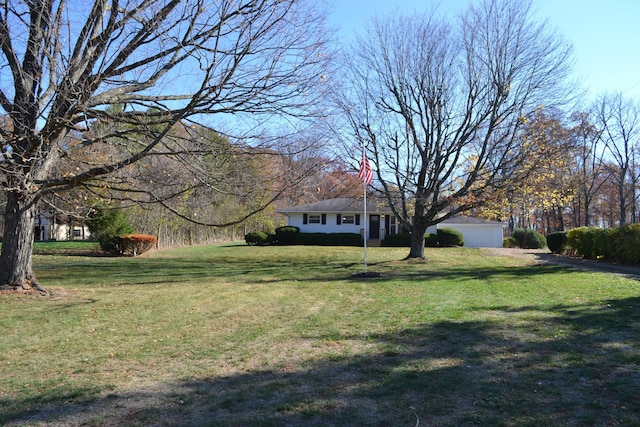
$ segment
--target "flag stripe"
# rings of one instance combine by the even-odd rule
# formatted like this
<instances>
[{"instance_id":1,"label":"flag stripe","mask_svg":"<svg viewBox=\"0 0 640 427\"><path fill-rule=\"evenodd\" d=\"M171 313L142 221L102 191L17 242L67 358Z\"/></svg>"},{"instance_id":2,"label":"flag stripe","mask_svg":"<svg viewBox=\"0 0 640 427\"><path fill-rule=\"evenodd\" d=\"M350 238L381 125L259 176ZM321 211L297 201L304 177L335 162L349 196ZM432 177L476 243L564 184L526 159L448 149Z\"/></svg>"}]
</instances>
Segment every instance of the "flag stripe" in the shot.
<instances>
[{"instance_id":1,"label":"flag stripe","mask_svg":"<svg viewBox=\"0 0 640 427\"><path fill-rule=\"evenodd\" d=\"M359 180L367 184L371 184L373 177L373 173L368 160L363 153L362 159L360 163Z\"/></svg>"}]
</instances>

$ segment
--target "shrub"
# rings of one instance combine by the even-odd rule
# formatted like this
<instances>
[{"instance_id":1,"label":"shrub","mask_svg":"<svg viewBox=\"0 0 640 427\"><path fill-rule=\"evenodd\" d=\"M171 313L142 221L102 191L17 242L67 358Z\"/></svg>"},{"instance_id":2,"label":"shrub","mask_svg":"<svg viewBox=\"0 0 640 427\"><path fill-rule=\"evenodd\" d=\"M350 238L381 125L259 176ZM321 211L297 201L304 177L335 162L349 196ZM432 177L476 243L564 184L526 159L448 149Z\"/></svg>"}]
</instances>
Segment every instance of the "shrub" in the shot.
<instances>
[{"instance_id":1,"label":"shrub","mask_svg":"<svg viewBox=\"0 0 640 427\"><path fill-rule=\"evenodd\" d=\"M439 228L437 231L438 246L447 247L464 246L464 241L462 233L456 230L449 228Z\"/></svg>"},{"instance_id":2,"label":"shrub","mask_svg":"<svg viewBox=\"0 0 640 427\"><path fill-rule=\"evenodd\" d=\"M295 243L300 230L297 226L284 226L276 229L275 232L275 240L278 244L283 245L291 245Z\"/></svg>"},{"instance_id":3,"label":"shrub","mask_svg":"<svg viewBox=\"0 0 640 427\"><path fill-rule=\"evenodd\" d=\"M540 249L546 247L546 240L544 236L535 230L531 229L516 228L513 233L512 237L516 240L518 247L525 249Z\"/></svg>"},{"instance_id":4,"label":"shrub","mask_svg":"<svg viewBox=\"0 0 640 427\"><path fill-rule=\"evenodd\" d=\"M268 244L269 238L268 234L261 231L255 231L248 233L245 237L245 242L249 245L264 245Z\"/></svg>"},{"instance_id":5,"label":"shrub","mask_svg":"<svg viewBox=\"0 0 640 427\"><path fill-rule=\"evenodd\" d=\"M568 247L567 242L567 232L563 231L559 231L557 232L553 232L549 234L546 238L547 246L551 252L559 254L566 252Z\"/></svg>"},{"instance_id":6,"label":"shrub","mask_svg":"<svg viewBox=\"0 0 640 427\"><path fill-rule=\"evenodd\" d=\"M606 229L595 227L580 227L567 231L567 242L570 247L575 250L576 254L587 259L596 259L605 258L614 259L616 250L612 249L619 243L614 243L614 239L619 230L611 229Z\"/></svg>"},{"instance_id":7,"label":"shrub","mask_svg":"<svg viewBox=\"0 0 640 427\"><path fill-rule=\"evenodd\" d=\"M513 237L511 236L504 239L503 240L503 247L506 248L517 248L518 246L517 240Z\"/></svg>"},{"instance_id":8,"label":"shrub","mask_svg":"<svg viewBox=\"0 0 640 427\"><path fill-rule=\"evenodd\" d=\"M425 236L425 246L428 247L437 247L438 245L438 238L437 234L429 233Z\"/></svg>"},{"instance_id":9,"label":"shrub","mask_svg":"<svg viewBox=\"0 0 640 427\"><path fill-rule=\"evenodd\" d=\"M93 237L99 241L100 247L105 252L117 255L121 255L120 245L118 238L123 235L129 235L136 231L129 222L126 212L120 208L112 208L105 206L101 206L92 208L87 221L87 225Z\"/></svg>"},{"instance_id":10,"label":"shrub","mask_svg":"<svg viewBox=\"0 0 640 427\"><path fill-rule=\"evenodd\" d=\"M136 231L129 222L128 216L124 210L120 208L110 208L106 206L101 206L92 208L87 221L87 225L92 235L99 240L106 239L117 236L132 234Z\"/></svg>"},{"instance_id":11,"label":"shrub","mask_svg":"<svg viewBox=\"0 0 640 427\"><path fill-rule=\"evenodd\" d=\"M640 264L640 224L630 224L611 231L609 234L610 242L609 248L610 252L610 257L615 260L623 263Z\"/></svg>"},{"instance_id":12,"label":"shrub","mask_svg":"<svg viewBox=\"0 0 640 427\"><path fill-rule=\"evenodd\" d=\"M296 244L301 245L339 246L358 246L362 244L362 238L360 234L356 233L298 233L296 240Z\"/></svg>"},{"instance_id":13,"label":"shrub","mask_svg":"<svg viewBox=\"0 0 640 427\"><path fill-rule=\"evenodd\" d=\"M410 247L411 243L411 235L407 233L402 233L400 234L387 234L383 240L382 245L386 247Z\"/></svg>"},{"instance_id":14,"label":"shrub","mask_svg":"<svg viewBox=\"0 0 640 427\"><path fill-rule=\"evenodd\" d=\"M137 234L129 234L122 236L113 236L109 238L103 238L100 242L101 248L106 252L119 256L136 256L146 252L156 246L157 242L157 238L151 235Z\"/></svg>"},{"instance_id":15,"label":"shrub","mask_svg":"<svg viewBox=\"0 0 640 427\"><path fill-rule=\"evenodd\" d=\"M157 238L151 235L137 234L130 234L119 237L120 243L120 255L129 255L134 256L142 254L153 248L157 243Z\"/></svg>"},{"instance_id":16,"label":"shrub","mask_svg":"<svg viewBox=\"0 0 640 427\"><path fill-rule=\"evenodd\" d=\"M585 248L590 247L591 241L587 242L586 240L589 236L588 237L587 231L590 227L579 227L569 230L567 233L567 243L575 252L579 256L584 256Z\"/></svg>"}]
</instances>

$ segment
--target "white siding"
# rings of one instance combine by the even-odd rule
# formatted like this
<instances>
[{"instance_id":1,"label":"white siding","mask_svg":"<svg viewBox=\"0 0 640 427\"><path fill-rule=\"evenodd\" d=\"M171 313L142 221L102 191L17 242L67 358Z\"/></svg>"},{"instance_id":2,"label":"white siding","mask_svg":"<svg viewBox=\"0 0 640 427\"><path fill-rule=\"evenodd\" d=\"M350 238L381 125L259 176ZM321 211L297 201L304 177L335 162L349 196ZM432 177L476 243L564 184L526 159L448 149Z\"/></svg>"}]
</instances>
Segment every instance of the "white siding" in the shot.
<instances>
[{"instance_id":1,"label":"white siding","mask_svg":"<svg viewBox=\"0 0 640 427\"><path fill-rule=\"evenodd\" d=\"M363 227L362 214L360 214L361 218L360 225L352 224L345 224L337 225L337 213L326 213L326 224L303 224L303 213L288 213L288 225L298 227L302 233L312 233L316 232L323 233L353 233L360 234Z\"/></svg>"}]
</instances>

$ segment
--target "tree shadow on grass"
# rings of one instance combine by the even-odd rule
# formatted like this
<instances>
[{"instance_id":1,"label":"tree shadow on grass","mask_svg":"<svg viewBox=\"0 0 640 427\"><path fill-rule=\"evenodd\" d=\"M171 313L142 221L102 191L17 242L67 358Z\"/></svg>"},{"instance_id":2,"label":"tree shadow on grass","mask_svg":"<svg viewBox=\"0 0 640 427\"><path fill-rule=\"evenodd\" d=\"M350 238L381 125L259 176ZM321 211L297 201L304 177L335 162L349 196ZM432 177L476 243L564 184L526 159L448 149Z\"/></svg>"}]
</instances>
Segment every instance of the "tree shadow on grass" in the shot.
<instances>
[{"instance_id":1,"label":"tree shadow on grass","mask_svg":"<svg viewBox=\"0 0 640 427\"><path fill-rule=\"evenodd\" d=\"M342 281L355 282L385 283L398 280L413 281L442 280L461 281L471 279L520 279L525 280L533 276L555 274L560 275L573 273L574 269L552 264L544 264L517 267L439 266L427 266L423 268L407 268L398 261L369 263L369 271L381 272L378 277L362 278L352 276L361 264L356 262L316 260L305 258L296 262L291 260L257 260L237 258L230 262L205 262L189 259L130 258L120 259L115 262L87 259L77 263L73 262L52 266L41 266L35 270L42 283L64 276L65 282L77 286L107 284L112 285L150 285L195 282L206 284L208 280L223 278L236 281L243 284L262 284L286 281L309 282L313 283Z\"/></svg>"},{"instance_id":2,"label":"tree shadow on grass","mask_svg":"<svg viewBox=\"0 0 640 427\"><path fill-rule=\"evenodd\" d=\"M22 401L9 401L1 399L0 421L8 425L215 426L375 426L415 426L418 419L421 426L478 425L557 425L570 426L593 425L640 425L640 298L628 298L597 304L558 305L551 307L485 307L476 309L484 321L443 321L380 334L368 334L364 331L338 337L317 335L301 337L326 347L322 357L291 361L285 365L250 370L223 377L207 377L145 387L132 391L109 394L87 389L56 397L50 392ZM332 350L356 342L368 350L350 353Z\"/></svg>"}]
</instances>

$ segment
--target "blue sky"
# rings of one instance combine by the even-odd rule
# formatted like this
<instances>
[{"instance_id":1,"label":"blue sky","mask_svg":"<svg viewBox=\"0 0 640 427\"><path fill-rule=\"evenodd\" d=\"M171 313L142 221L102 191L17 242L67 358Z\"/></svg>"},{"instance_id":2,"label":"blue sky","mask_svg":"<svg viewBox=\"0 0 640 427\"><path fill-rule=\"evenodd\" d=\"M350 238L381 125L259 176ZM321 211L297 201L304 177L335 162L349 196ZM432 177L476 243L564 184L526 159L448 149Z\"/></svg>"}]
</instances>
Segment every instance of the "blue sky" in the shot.
<instances>
[{"instance_id":1,"label":"blue sky","mask_svg":"<svg viewBox=\"0 0 640 427\"><path fill-rule=\"evenodd\" d=\"M618 91L629 97L640 99L640 0L533 0L533 6L540 18L549 20L550 24L557 29L562 36L574 45L576 64L575 69L576 77L580 79L590 95L594 97L606 92ZM391 13L396 9L401 12L409 12L430 10L435 0L332 0L333 12L330 18L330 24L340 27L342 36L347 40L354 32L360 29L370 16ZM452 13L465 7L475 0L441 0L439 8L442 12Z\"/></svg>"}]
</instances>

